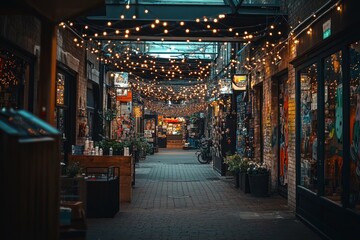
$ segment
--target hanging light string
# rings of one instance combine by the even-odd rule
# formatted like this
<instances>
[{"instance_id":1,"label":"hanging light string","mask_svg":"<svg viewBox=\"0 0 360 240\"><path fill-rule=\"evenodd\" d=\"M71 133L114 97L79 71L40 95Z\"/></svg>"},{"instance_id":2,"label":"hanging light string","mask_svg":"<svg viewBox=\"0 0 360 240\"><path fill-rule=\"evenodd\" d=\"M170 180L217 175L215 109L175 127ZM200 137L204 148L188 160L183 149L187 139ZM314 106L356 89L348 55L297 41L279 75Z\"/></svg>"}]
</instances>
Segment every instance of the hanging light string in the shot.
<instances>
[{"instance_id":1,"label":"hanging light string","mask_svg":"<svg viewBox=\"0 0 360 240\"><path fill-rule=\"evenodd\" d=\"M265 58L270 57L276 55L271 61L272 64L276 64L277 61L281 59L280 53L286 48L290 41L297 43L297 38L304 32L309 30L314 23L315 23L322 17L330 11L335 8L340 11L341 7L339 7L342 1L341 0L328 7L324 12L324 6L328 6L333 1L329 1L316 11L311 14L311 15L301 22L294 28L290 32L286 38L280 41L276 44L267 42L266 44L269 49L258 56L257 60L253 57L242 64L242 67L246 68L250 74L262 67L266 62ZM303 27L305 23L312 19L313 19L309 24ZM250 63L251 61L255 68ZM312 32L308 32L309 35ZM323 12L319 15L322 10Z\"/></svg>"},{"instance_id":2,"label":"hanging light string","mask_svg":"<svg viewBox=\"0 0 360 240\"><path fill-rule=\"evenodd\" d=\"M176 116L183 117L192 115L192 114L205 111L208 106L208 103L204 102L191 102L180 104L171 104L162 102L145 101L144 106L148 109L161 115L170 116Z\"/></svg>"},{"instance_id":3,"label":"hanging light string","mask_svg":"<svg viewBox=\"0 0 360 240\"><path fill-rule=\"evenodd\" d=\"M182 86L166 85L158 81L153 81L151 82L145 81L140 77L132 74L129 80L131 88L136 92L140 93L144 98L161 101L168 101L168 100L172 101L187 100L185 101L194 100L201 100L205 99L207 90L207 85L203 83L201 84L195 84L190 86L186 85Z\"/></svg>"}]
</instances>

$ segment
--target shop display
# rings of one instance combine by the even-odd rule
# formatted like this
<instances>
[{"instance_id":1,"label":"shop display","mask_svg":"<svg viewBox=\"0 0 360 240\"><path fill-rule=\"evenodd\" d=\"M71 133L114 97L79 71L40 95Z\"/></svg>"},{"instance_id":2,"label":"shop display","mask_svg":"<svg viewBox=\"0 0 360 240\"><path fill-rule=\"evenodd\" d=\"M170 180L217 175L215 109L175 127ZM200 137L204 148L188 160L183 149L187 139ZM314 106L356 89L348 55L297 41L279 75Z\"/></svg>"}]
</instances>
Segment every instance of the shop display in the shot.
<instances>
[{"instance_id":1,"label":"shop display","mask_svg":"<svg viewBox=\"0 0 360 240\"><path fill-rule=\"evenodd\" d=\"M349 201L350 207L360 212L360 74L359 70L360 58L360 51L359 42L355 42L357 43L352 44L350 48L351 57L350 64L350 74L351 78L350 83L350 145L350 154L351 158L350 165L350 186Z\"/></svg>"},{"instance_id":2,"label":"shop display","mask_svg":"<svg viewBox=\"0 0 360 240\"><path fill-rule=\"evenodd\" d=\"M343 125L342 127L343 119L342 94L342 81L341 60L342 62L341 52L337 52L326 58L324 62L324 84L326 94L325 101L325 157L324 166L325 188L325 195L332 200L340 203L342 188L341 180L342 182L343 150Z\"/></svg>"},{"instance_id":3,"label":"shop display","mask_svg":"<svg viewBox=\"0 0 360 240\"><path fill-rule=\"evenodd\" d=\"M317 157L313 150L314 149L313 145L316 144L317 134L317 74L316 63L307 68L303 69L300 76L301 78L301 114L301 168L300 185L301 185L313 191L317 192Z\"/></svg>"},{"instance_id":4,"label":"shop display","mask_svg":"<svg viewBox=\"0 0 360 240\"><path fill-rule=\"evenodd\" d=\"M27 91L28 83L26 81L25 77L27 73L26 71L27 63L12 53L8 51L0 49L0 108L5 107L11 107L16 109L24 106L22 102L24 87Z\"/></svg>"},{"instance_id":5,"label":"shop display","mask_svg":"<svg viewBox=\"0 0 360 240\"><path fill-rule=\"evenodd\" d=\"M237 96L237 121L236 148L236 152L243 156L249 157L250 158L254 156L254 150L253 143L254 133L251 109L251 102L246 101L246 94L248 94L244 91Z\"/></svg>"},{"instance_id":6,"label":"shop display","mask_svg":"<svg viewBox=\"0 0 360 240\"><path fill-rule=\"evenodd\" d=\"M152 154L154 153L154 149L156 146L156 116L152 116L148 115L144 120L144 136L147 142L150 144L151 148L151 152Z\"/></svg>"},{"instance_id":7,"label":"shop display","mask_svg":"<svg viewBox=\"0 0 360 240\"><path fill-rule=\"evenodd\" d=\"M288 140L289 127L288 110L289 106L289 95L288 91L287 86L283 81L279 87L279 184L282 186L287 186L288 180L288 154L289 138ZM314 150L315 142L313 145L313 155L318 151Z\"/></svg>"}]
</instances>

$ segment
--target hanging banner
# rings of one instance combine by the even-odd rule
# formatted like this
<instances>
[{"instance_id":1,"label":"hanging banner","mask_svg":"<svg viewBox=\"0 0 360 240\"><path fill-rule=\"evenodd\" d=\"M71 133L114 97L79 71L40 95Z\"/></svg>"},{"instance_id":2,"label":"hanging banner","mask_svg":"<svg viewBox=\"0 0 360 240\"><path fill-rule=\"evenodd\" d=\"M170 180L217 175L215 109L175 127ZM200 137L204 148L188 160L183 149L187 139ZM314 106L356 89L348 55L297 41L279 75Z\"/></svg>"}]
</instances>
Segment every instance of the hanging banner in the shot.
<instances>
[{"instance_id":1,"label":"hanging banner","mask_svg":"<svg viewBox=\"0 0 360 240\"><path fill-rule=\"evenodd\" d=\"M247 82L247 74L236 74L238 75L234 75L232 82L232 89L235 90L246 90Z\"/></svg>"}]
</instances>

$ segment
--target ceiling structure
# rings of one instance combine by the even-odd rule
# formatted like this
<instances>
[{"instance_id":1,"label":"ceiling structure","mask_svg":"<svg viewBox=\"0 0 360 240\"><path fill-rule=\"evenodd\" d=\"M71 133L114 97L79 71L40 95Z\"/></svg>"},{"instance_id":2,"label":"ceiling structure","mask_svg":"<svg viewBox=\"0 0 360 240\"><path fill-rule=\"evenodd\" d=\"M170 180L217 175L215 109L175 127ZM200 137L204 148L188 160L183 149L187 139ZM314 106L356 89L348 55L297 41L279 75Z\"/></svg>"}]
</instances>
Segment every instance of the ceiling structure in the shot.
<instances>
[{"instance_id":1,"label":"ceiling structure","mask_svg":"<svg viewBox=\"0 0 360 240\"><path fill-rule=\"evenodd\" d=\"M245 32L251 33L254 39L263 36L267 28L272 24L280 21L284 15L280 8L279 0L176 0L106 0L106 6L77 19L77 30L88 37L94 36L95 33L98 33L97 39L136 40L140 39L143 41L153 40L164 41L197 41L201 39L204 41L220 42L231 41L244 41ZM130 33L125 33L127 29ZM102 34L106 31L106 35Z\"/></svg>"},{"instance_id":2,"label":"ceiling structure","mask_svg":"<svg viewBox=\"0 0 360 240\"><path fill-rule=\"evenodd\" d=\"M208 93L209 86L208 82L211 77L211 69L216 68L215 61L219 56L220 44L228 42L243 42L256 41L266 38L278 39L286 26L279 0L117 0L105 0L106 4L102 7L68 22L62 23L64 27L69 27L79 35L79 41L87 42L93 53L98 53L100 61L113 67L113 71L120 71L129 72L131 87L148 101L148 106L157 111L164 110L165 106L177 111L187 106L195 110L194 103L203 103ZM277 26L275 36L269 36L269 31L275 31L273 26Z\"/></svg>"},{"instance_id":3,"label":"ceiling structure","mask_svg":"<svg viewBox=\"0 0 360 240\"><path fill-rule=\"evenodd\" d=\"M131 80L132 87L143 97L150 101L149 105L153 105L157 101L164 103L170 101L184 105L184 103L204 102L208 89L207 83L211 77L211 70L218 67L215 60L220 58L219 53L222 44L228 42L244 43L265 40L271 42L276 42L286 30L286 17L281 7L282 0L104 0L81 0L77 1L61 0L50 1L42 0L15 0L0 3L1 13L28 14L34 13L55 23L62 21L59 25L70 29L78 36L74 40L74 44L89 48L93 53L98 54L99 58L103 63L108 65L110 70L128 72ZM163 105L157 108L164 109Z\"/></svg>"}]
</instances>

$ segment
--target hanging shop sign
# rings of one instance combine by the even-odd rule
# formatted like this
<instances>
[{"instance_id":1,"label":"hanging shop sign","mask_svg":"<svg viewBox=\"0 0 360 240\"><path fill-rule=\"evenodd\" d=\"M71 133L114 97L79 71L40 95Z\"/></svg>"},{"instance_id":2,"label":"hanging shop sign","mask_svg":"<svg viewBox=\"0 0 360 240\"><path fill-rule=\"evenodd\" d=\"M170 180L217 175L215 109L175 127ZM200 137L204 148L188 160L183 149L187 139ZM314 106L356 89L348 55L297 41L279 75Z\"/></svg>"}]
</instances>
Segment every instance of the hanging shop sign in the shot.
<instances>
[{"instance_id":1,"label":"hanging shop sign","mask_svg":"<svg viewBox=\"0 0 360 240\"><path fill-rule=\"evenodd\" d=\"M230 79L222 79L219 81L220 89L220 94L232 94L231 81Z\"/></svg>"},{"instance_id":2,"label":"hanging shop sign","mask_svg":"<svg viewBox=\"0 0 360 240\"><path fill-rule=\"evenodd\" d=\"M133 111L135 117L138 118L142 116L142 111L140 106L134 106Z\"/></svg>"},{"instance_id":3,"label":"hanging shop sign","mask_svg":"<svg viewBox=\"0 0 360 240\"><path fill-rule=\"evenodd\" d=\"M247 82L247 75L245 74L237 74L236 76L235 74L232 80L232 89L235 90L246 90Z\"/></svg>"},{"instance_id":4,"label":"hanging shop sign","mask_svg":"<svg viewBox=\"0 0 360 240\"><path fill-rule=\"evenodd\" d=\"M163 121L169 123L178 123L182 122L180 119L176 118L164 118Z\"/></svg>"},{"instance_id":5,"label":"hanging shop sign","mask_svg":"<svg viewBox=\"0 0 360 240\"><path fill-rule=\"evenodd\" d=\"M323 25L323 39L324 39L328 38L331 34L331 19L327 20Z\"/></svg>"},{"instance_id":6,"label":"hanging shop sign","mask_svg":"<svg viewBox=\"0 0 360 240\"><path fill-rule=\"evenodd\" d=\"M114 87L117 88L127 88L129 87L128 80L128 73L126 72L115 72L114 75Z\"/></svg>"},{"instance_id":7,"label":"hanging shop sign","mask_svg":"<svg viewBox=\"0 0 360 240\"><path fill-rule=\"evenodd\" d=\"M132 100L132 93L131 91L126 89L126 95L125 94L121 95L117 95L116 100L119 102L131 102ZM121 89L124 90L125 90L125 89Z\"/></svg>"}]
</instances>

